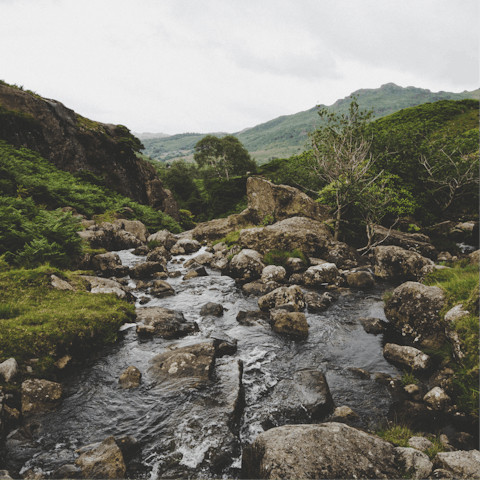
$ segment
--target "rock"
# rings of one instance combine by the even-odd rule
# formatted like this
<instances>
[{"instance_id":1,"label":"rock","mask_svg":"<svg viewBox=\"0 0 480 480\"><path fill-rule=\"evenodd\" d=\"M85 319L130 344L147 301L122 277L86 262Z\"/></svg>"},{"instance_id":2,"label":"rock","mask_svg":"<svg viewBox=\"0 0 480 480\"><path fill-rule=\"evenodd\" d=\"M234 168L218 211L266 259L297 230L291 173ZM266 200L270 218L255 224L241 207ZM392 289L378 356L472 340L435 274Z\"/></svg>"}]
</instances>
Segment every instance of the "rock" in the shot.
<instances>
[{"instance_id":1,"label":"rock","mask_svg":"<svg viewBox=\"0 0 480 480\"><path fill-rule=\"evenodd\" d=\"M62 395L62 389L61 384L41 379L30 379L23 382L21 392L22 413L24 417L30 416L37 413L54 410L60 403Z\"/></svg>"},{"instance_id":2,"label":"rock","mask_svg":"<svg viewBox=\"0 0 480 480\"><path fill-rule=\"evenodd\" d=\"M155 273L160 272L165 272L165 268L163 264L156 262L145 262L136 265L130 269L130 276L135 279L147 278L151 278Z\"/></svg>"},{"instance_id":3,"label":"rock","mask_svg":"<svg viewBox=\"0 0 480 480\"><path fill-rule=\"evenodd\" d=\"M256 281L247 283L242 286L242 291L244 295L249 296L261 296L265 295L282 286L282 285L276 282L272 282L264 283L260 281Z\"/></svg>"},{"instance_id":4,"label":"rock","mask_svg":"<svg viewBox=\"0 0 480 480\"><path fill-rule=\"evenodd\" d=\"M386 323L378 318L369 317L367 318L358 318L363 327L366 332L372 334L378 334L384 332L386 327Z\"/></svg>"},{"instance_id":5,"label":"rock","mask_svg":"<svg viewBox=\"0 0 480 480\"><path fill-rule=\"evenodd\" d=\"M167 282L162 280L153 280L150 285L151 285L150 290L149 290L151 294L158 298L166 298L164 297L175 295L175 291L171 285Z\"/></svg>"},{"instance_id":6,"label":"rock","mask_svg":"<svg viewBox=\"0 0 480 480\"><path fill-rule=\"evenodd\" d=\"M438 428L434 412L428 409L426 405L422 403L414 402L407 400L400 400L402 401L395 402L391 405L387 414L387 419L398 424L405 423L411 425L415 425L415 428L420 431L434 431Z\"/></svg>"},{"instance_id":7,"label":"rock","mask_svg":"<svg viewBox=\"0 0 480 480\"><path fill-rule=\"evenodd\" d=\"M413 347L403 346L387 343L384 348L383 353L384 357L390 362L395 365L397 365L401 368L406 368L417 373L426 373L432 366L432 359L421 351Z\"/></svg>"},{"instance_id":8,"label":"rock","mask_svg":"<svg viewBox=\"0 0 480 480\"><path fill-rule=\"evenodd\" d=\"M421 389L418 385L414 384L409 384L404 387L404 391L411 397L416 401L422 401L423 399L423 395L421 395ZM413 448L413 445L409 445L412 446Z\"/></svg>"},{"instance_id":9,"label":"rock","mask_svg":"<svg viewBox=\"0 0 480 480\"><path fill-rule=\"evenodd\" d=\"M449 252L445 251L447 252L440 252L437 257L437 261L439 262L443 261L444 262L451 262L452 260L452 256Z\"/></svg>"},{"instance_id":10,"label":"rock","mask_svg":"<svg viewBox=\"0 0 480 480\"><path fill-rule=\"evenodd\" d=\"M418 253L395 246L380 246L375 248L375 275L387 280L418 280L425 274L424 267L434 267L434 263L430 259L423 257Z\"/></svg>"},{"instance_id":11,"label":"rock","mask_svg":"<svg viewBox=\"0 0 480 480\"><path fill-rule=\"evenodd\" d=\"M105 277L108 277L113 275L116 267L121 266L121 262L120 258L117 253L111 252L107 252L109 253L95 255L91 260L91 264L93 269L101 275Z\"/></svg>"},{"instance_id":12,"label":"rock","mask_svg":"<svg viewBox=\"0 0 480 480\"><path fill-rule=\"evenodd\" d=\"M468 433L464 432L456 432L448 438L449 442L455 449L460 450L475 450L475 441L472 435Z\"/></svg>"},{"instance_id":13,"label":"rock","mask_svg":"<svg viewBox=\"0 0 480 480\"><path fill-rule=\"evenodd\" d=\"M292 274L304 272L308 266L299 258L294 257L290 257L286 260L285 265L285 269L288 275L292 275Z\"/></svg>"},{"instance_id":14,"label":"rock","mask_svg":"<svg viewBox=\"0 0 480 480\"><path fill-rule=\"evenodd\" d=\"M66 354L57 360L54 364L54 365L57 369L62 370L68 366L73 359L74 358L70 355Z\"/></svg>"},{"instance_id":15,"label":"rock","mask_svg":"<svg viewBox=\"0 0 480 480\"><path fill-rule=\"evenodd\" d=\"M331 240L331 235L327 226L320 222L304 217L292 217L262 228L256 228L244 229L240 231L239 244L244 248L253 249L263 255L271 250L287 251L291 252L295 249L298 249L308 256L320 256L327 251L327 246Z\"/></svg>"},{"instance_id":16,"label":"rock","mask_svg":"<svg viewBox=\"0 0 480 480\"><path fill-rule=\"evenodd\" d=\"M215 257L215 255L209 252L205 252L201 254L196 256L193 260L199 264L202 265L210 265L212 261Z\"/></svg>"},{"instance_id":17,"label":"rock","mask_svg":"<svg viewBox=\"0 0 480 480\"><path fill-rule=\"evenodd\" d=\"M334 404L325 375L320 371L312 369L306 369L295 372L292 379L285 379L277 383L268 401L272 405L269 409L269 416L275 424L288 422L293 423L322 420L334 410Z\"/></svg>"},{"instance_id":18,"label":"rock","mask_svg":"<svg viewBox=\"0 0 480 480\"><path fill-rule=\"evenodd\" d=\"M361 368L351 367L348 369L357 376L364 379L370 379L370 375L372 374L366 370Z\"/></svg>"},{"instance_id":19,"label":"rock","mask_svg":"<svg viewBox=\"0 0 480 480\"><path fill-rule=\"evenodd\" d=\"M125 287L118 282L114 280L103 278L82 275L81 277L89 283L90 287L90 293L95 294L115 294L119 298L124 299L130 302L134 302L134 297L127 291Z\"/></svg>"},{"instance_id":20,"label":"rock","mask_svg":"<svg viewBox=\"0 0 480 480\"><path fill-rule=\"evenodd\" d=\"M134 455L140 451L140 446L137 440L133 437L129 435L123 435L115 438L115 442L120 449L124 458L126 462Z\"/></svg>"},{"instance_id":21,"label":"rock","mask_svg":"<svg viewBox=\"0 0 480 480\"><path fill-rule=\"evenodd\" d=\"M408 441L408 445L413 448L418 450L424 452L430 448L433 447L433 443L431 441L424 437L418 436L412 436Z\"/></svg>"},{"instance_id":22,"label":"rock","mask_svg":"<svg viewBox=\"0 0 480 480\"><path fill-rule=\"evenodd\" d=\"M325 257L328 263L333 263L339 268L347 269L356 267L364 262L362 258L358 253L356 249L342 242L332 241L327 247L327 253Z\"/></svg>"},{"instance_id":23,"label":"rock","mask_svg":"<svg viewBox=\"0 0 480 480\"><path fill-rule=\"evenodd\" d=\"M284 267L280 266L272 265L267 265L263 270L261 276L261 280L264 284L272 281L282 283L286 275L286 271Z\"/></svg>"},{"instance_id":24,"label":"rock","mask_svg":"<svg viewBox=\"0 0 480 480\"><path fill-rule=\"evenodd\" d=\"M373 240L376 242L382 240L382 246L396 246L409 251L415 252L422 256L435 260L437 257L437 252L435 248L431 243L430 237L419 233L407 233L388 229L379 225L375 225L375 234Z\"/></svg>"},{"instance_id":25,"label":"rock","mask_svg":"<svg viewBox=\"0 0 480 480\"><path fill-rule=\"evenodd\" d=\"M197 251L201 248L201 244L197 241L192 239L186 238L182 238L177 241L175 245L170 249L170 253L173 255L189 254Z\"/></svg>"},{"instance_id":26,"label":"rock","mask_svg":"<svg viewBox=\"0 0 480 480\"><path fill-rule=\"evenodd\" d=\"M270 311L272 322L272 330L278 333L288 334L301 337L306 337L308 334L308 329L309 327L304 314L300 312L289 312L279 309L274 309Z\"/></svg>"},{"instance_id":27,"label":"rock","mask_svg":"<svg viewBox=\"0 0 480 480\"><path fill-rule=\"evenodd\" d=\"M445 331L444 327L441 323L439 313L443 307L445 301L445 297L441 288L437 287L430 287L414 282L406 282L395 289L392 296L388 300L384 308L385 314L387 318L394 327L400 330L405 337L413 341L419 346L423 348L437 349L441 347L445 341Z\"/></svg>"},{"instance_id":28,"label":"rock","mask_svg":"<svg viewBox=\"0 0 480 480\"><path fill-rule=\"evenodd\" d=\"M208 274L205 269L205 267L199 267L201 268L197 268L194 270L190 270L183 278L183 280L187 280L193 278L201 276L208 276Z\"/></svg>"},{"instance_id":29,"label":"rock","mask_svg":"<svg viewBox=\"0 0 480 480\"><path fill-rule=\"evenodd\" d=\"M454 323L458 320L470 314L471 313L463 309L463 304L459 304L452 308L446 312L444 318L445 322Z\"/></svg>"},{"instance_id":30,"label":"rock","mask_svg":"<svg viewBox=\"0 0 480 480\"><path fill-rule=\"evenodd\" d=\"M441 452L437 454L433 461L434 469L443 469L453 473L455 478L470 479L480 477L480 451L476 450L469 451Z\"/></svg>"},{"instance_id":31,"label":"rock","mask_svg":"<svg viewBox=\"0 0 480 480\"><path fill-rule=\"evenodd\" d=\"M349 272L345 274L346 281L349 287L368 289L374 287L375 283L373 275L369 272L365 271L359 271L357 272Z\"/></svg>"},{"instance_id":32,"label":"rock","mask_svg":"<svg viewBox=\"0 0 480 480\"><path fill-rule=\"evenodd\" d=\"M146 325L140 324L136 326L136 333L139 335L146 335L144 336L150 335L154 335L155 333L155 327L150 325Z\"/></svg>"},{"instance_id":33,"label":"rock","mask_svg":"<svg viewBox=\"0 0 480 480\"><path fill-rule=\"evenodd\" d=\"M167 230L161 230L152 235L148 236L147 241L149 244L154 241L158 242L158 246L162 246L168 251L176 244L177 240L173 234Z\"/></svg>"},{"instance_id":34,"label":"rock","mask_svg":"<svg viewBox=\"0 0 480 480\"><path fill-rule=\"evenodd\" d=\"M424 396L423 401L430 407L435 410L441 411L445 409L447 406L451 405L451 399L444 391L444 390L439 387L435 387L431 390Z\"/></svg>"},{"instance_id":35,"label":"rock","mask_svg":"<svg viewBox=\"0 0 480 480\"><path fill-rule=\"evenodd\" d=\"M480 250L477 250L473 252L468 256L470 264L479 264L480 260Z\"/></svg>"},{"instance_id":36,"label":"rock","mask_svg":"<svg viewBox=\"0 0 480 480\"><path fill-rule=\"evenodd\" d=\"M209 336L214 340L214 346L217 358L219 358L228 355L232 355L236 353L237 349L237 340L230 337L222 332L215 332Z\"/></svg>"},{"instance_id":37,"label":"rock","mask_svg":"<svg viewBox=\"0 0 480 480\"><path fill-rule=\"evenodd\" d=\"M140 383L141 377L141 372L134 366L129 366L121 375L119 378L119 383L122 388L127 389L138 387Z\"/></svg>"},{"instance_id":38,"label":"rock","mask_svg":"<svg viewBox=\"0 0 480 480\"><path fill-rule=\"evenodd\" d=\"M341 406L334 409L333 416L329 420L333 422L344 423L348 423L357 420L360 416L354 412L350 407L346 406Z\"/></svg>"},{"instance_id":39,"label":"rock","mask_svg":"<svg viewBox=\"0 0 480 480\"><path fill-rule=\"evenodd\" d=\"M292 273L288 280L288 284L295 285L303 285L304 283L304 274L302 273Z\"/></svg>"},{"instance_id":40,"label":"rock","mask_svg":"<svg viewBox=\"0 0 480 480\"><path fill-rule=\"evenodd\" d=\"M209 302L202 307L200 311L200 315L204 316L208 316L210 315L219 317L223 315L224 309L222 305L210 302Z\"/></svg>"},{"instance_id":41,"label":"rock","mask_svg":"<svg viewBox=\"0 0 480 480\"><path fill-rule=\"evenodd\" d=\"M139 256L144 256L148 254L149 253L149 249L148 246L144 245L141 245L133 250L132 253L133 254Z\"/></svg>"},{"instance_id":42,"label":"rock","mask_svg":"<svg viewBox=\"0 0 480 480\"><path fill-rule=\"evenodd\" d=\"M214 269L221 270L225 270L228 266L228 260L226 256L223 252L216 252L214 256L210 263L210 267Z\"/></svg>"},{"instance_id":43,"label":"rock","mask_svg":"<svg viewBox=\"0 0 480 480\"><path fill-rule=\"evenodd\" d=\"M52 478L57 479L66 479L73 478L71 479L80 478L81 476L81 469L75 465L67 464L59 468L53 472Z\"/></svg>"},{"instance_id":44,"label":"rock","mask_svg":"<svg viewBox=\"0 0 480 480\"><path fill-rule=\"evenodd\" d=\"M140 247L145 244L135 236L135 235L124 230L117 230L114 235L114 249L117 250L134 249Z\"/></svg>"},{"instance_id":45,"label":"rock","mask_svg":"<svg viewBox=\"0 0 480 480\"><path fill-rule=\"evenodd\" d=\"M126 467L122 453L120 449L117 445L112 435L99 444L95 444L91 450L84 451L75 461L75 465L81 469L81 477L95 479L113 479L124 478L126 471Z\"/></svg>"},{"instance_id":46,"label":"rock","mask_svg":"<svg viewBox=\"0 0 480 480\"><path fill-rule=\"evenodd\" d=\"M339 276L339 272L335 264L331 263L322 263L324 264L313 266L308 268L304 274L304 284L311 286L320 286L323 284L334 284Z\"/></svg>"},{"instance_id":47,"label":"rock","mask_svg":"<svg viewBox=\"0 0 480 480\"><path fill-rule=\"evenodd\" d=\"M187 321L181 312L160 307L146 307L137 309L137 320L147 327L154 327L154 335L169 339L180 338L192 333L199 332L198 323ZM143 330L139 330L140 325L137 328L137 333L144 333Z\"/></svg>"},{"instance_id":48,"label":"rock","mask_svg":"<svg viewBox=\"0 0 480 480\"><path fill-rule=\"evenodd\" d=\"M395 465L394 447L381 439L343 424L334 422L315 425L288 425L271 429L258 435L253 444L244 448L242 462L241 478L262 479L298 479L313 478L317 479L348 478L398 478L400 473Z\"/></svg>"},{"instance_id":49,"label":"rock","mask_svg":"<svg viewBox=\"0 0 480 480\"><path fill-rule=\"evenodd\" d=\"M17 375L18 371L18 365L15 359L16 358L9 358L0 364L0 378L3 377L3 380L7 383L8 383Z\"/></svg>"},{"instance_id":50,"label":"rock","mask_svg":"<svg viewBox=\"0 0 480 480\"><path fill-rule=\"evenodd\" d=\"M418 479L424 479L428 477L432 471L433 465L428 456L420 451L413 448L398 447L395 448L396 456L399 462L405 470L407 474L413 475L413 478Z\"/></svg>"},{"instance_id":51,"label":"rock","mask_svg":"<svg viewBox=\"0 0 480 480\"><path fill-rule=\"evenodd\" d=\"M66 291L67 290L75 291L74 287L67 282L54 275L51 275L51 284L53 288Z\"/></svg>"},{"instance_id":52,"label":"rock","mask_svg":"<svg viewBox=\"0 0 480 480\"><path fill-rule=\"evenodd\" d=\"M213 369L215 356L215 350L213 342L204 342L173 350L167 351L154 357L149 363L151 364L147 372L151 376L157 381L160 382L171 380L176 381L183 379L187 380L191 386L198 386L208 382Z\"/></svg>"},{"instance_id":53,"label":"rock","mask_svg":"<svg viewBox=\"0 0 480 480\"><path fill-rule=\"evenodd\" d=\"M259 310L254 310L252 311L239 311L236 317L237 322L238 322L242 325L250 326L258 324L257 320L265 320L270 317L268 314Z\"/></svg>"},{"instance_id":54,"label":"rock","mask_svg":"<svg viewBox=\"0 0 480 480\"><path fill-rule=\"evenodd\" d=\"M229 267L231 276L247 283L260 278L265 267L262 255L254 250L246 249L241 251L236 255L232 259Z\"/></svg>"},{"instance_id":55,"label":"rock","mask_svg":"<svg viewBox=\"0 0 480 480\"><path fill-rule=\"evenodd\" d=\"M151 262L160 263L165 266L166 266L167 262L171 259L171 255L167 249L163 246L160 246L148 252L146 260L147 262Z\"/></svg>"},{"instance_id":56,"label":"rock","mask_svg":"<svg viewBox=\"0 0 480 480\"><path fill-rule=\"evenodd\" d=\"M312 292L308 292L304 294L304 300L307 304L307 308L310 313L320 312L326 310L330 306L333 301L333 297L330 293L326 292L321 295Z\"/></svg>"},{"instance_id":57,"label":"rock","mask_svg":"<svg viewBox=\"0 0 480 480\"><path fill-rule=\"evenodd\" d=\"M305 308L305 304L302 290L297 286L292 286L288 287L280 287L265 295L259 298L258 303L260 310L268 310L270 309L288 305L292 307L296 311L300 311Z\"/></svg>"}]
</instances>

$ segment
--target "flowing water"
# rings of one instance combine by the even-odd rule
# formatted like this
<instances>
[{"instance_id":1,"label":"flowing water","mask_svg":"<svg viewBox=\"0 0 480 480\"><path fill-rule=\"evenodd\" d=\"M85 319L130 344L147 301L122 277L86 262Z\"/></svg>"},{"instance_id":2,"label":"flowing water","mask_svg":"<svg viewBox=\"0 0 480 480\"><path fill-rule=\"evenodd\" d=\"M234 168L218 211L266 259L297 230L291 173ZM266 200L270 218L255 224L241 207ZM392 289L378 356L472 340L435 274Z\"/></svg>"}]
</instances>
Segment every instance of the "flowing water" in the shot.
<instances>
[{"instance_id":1,"label":"flowing water","mask_svg":"<svg viewBox=\"0 0 480 480\"><path fill-rule=\"evenodd\" d=\"M316 314L306 314L309 330L307 339L297 340L273 332L267 323L250 326L240 325L236 319L239 310L258 310L257 297L245 297L232 279L207 268L208 276L183 281L181 277L167 279L177 292L175 296L162 299L153 298L145 307L160 306L181 311L187 319L198 322L200 332L178 340L167 340L156 337L147 339L138 338L133 325L124 327L119 342L89 359L85 359L85 364L64 381L64 398L59 408L15 435L26 439L7 442L8 470L22 473L31 468L49 475L62 465L75 462L75 449L104 439L109 436L131 435L138 440L142 451L131 461L127 476L156 479L165 475L207 477L226 475L230 478L240 476L241 449L234 450L221 471L213 470L209 462L209 453L228 438L241 447L250 444L264 428L274 406L269 396L279 381L292 378L297 370L312 369L322 371L325 375L336 406L348 405L360 416L354 426L372 428L383 418L392 400L386 388L374 380L374 373L381 372L398 377L399 371L384 360L382 351L385 340L384 335L368 335L359 322L358 317L376 317L384 319L382 295L389 286L382 283L367 292L345 289L335 295L339 297L326 311ZM220 332L238 341L237 353L216 360L214 381L202 388L192 388L187 385L157 384L146 374L151 358L174 345L185 346L203 341ZM228 413L216 400L233 388L236 360L243 361L243 384L245 400L240 422L234 429ZM138 388L124 390L118 386L118 377L130 365L136 366L144 375ZM225 311L222 317L200 317L200 307L209 302L223 304ZM130 251L117 252L126 266L145 261L145 257L134 256ZM361 378L349 368L362 368L371 373L369 378ZM168 269L185 271L182 263L168 263ZM201 252L181 256L186 261ZM133 292L140 297L146 292Z\"/></svg>"}]
</instances>

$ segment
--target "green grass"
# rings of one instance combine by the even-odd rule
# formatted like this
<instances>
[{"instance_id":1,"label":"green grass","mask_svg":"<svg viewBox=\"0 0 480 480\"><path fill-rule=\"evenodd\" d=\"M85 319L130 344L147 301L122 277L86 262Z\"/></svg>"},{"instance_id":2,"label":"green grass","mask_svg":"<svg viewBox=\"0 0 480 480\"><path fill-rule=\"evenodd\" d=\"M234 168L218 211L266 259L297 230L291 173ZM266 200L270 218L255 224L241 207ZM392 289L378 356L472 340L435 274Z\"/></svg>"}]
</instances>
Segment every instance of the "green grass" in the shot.
<instances>
[{"instance_id":1,"label":"green grass","mask_svg":"<svg viewBox=\"0 0 480 480\"><path fill-rule=\"evenodd\" d=\"M87 291L84 282L76 273L59 270L48 265L44 265L35 269L9 269L0 273L0 363L11 357L15 358L21 370L29 359L37 358L34 372L35 376L47 378L51 375L54 361L67 353L75 354L87 348L96 347L115 342L119 326L135 317L135 311L133 306L111 294L92 294ZM75 286L76 292L51 289L50 278L52 274L65 279Z\"/></svg>"},{"instance_id":2,"label":"green grass","mask_svg":"<svg viewBox=\"0 0 480 480\"><path fill-rule=\"evenodd\" d=\"M415 385L419 383L419 381L413 374L413 372L406 372L405 369L401 379L402 386L406 386L411 384L415 384Z\"/></svg>"},{"instance_id":3,"label":"green grass","mask_svg":"<svg viewBox=\"0 0 480 480\"><path fill-rule=\"evenodd\" d=\"M272 265L285 266L288 259L291 258L300 258L305 265L308 265L308 261L304 254L298 249L294 249L292 252L276 250L272 250L265 255L263 260L266 265Z\"/></svg>"}]
</instances>

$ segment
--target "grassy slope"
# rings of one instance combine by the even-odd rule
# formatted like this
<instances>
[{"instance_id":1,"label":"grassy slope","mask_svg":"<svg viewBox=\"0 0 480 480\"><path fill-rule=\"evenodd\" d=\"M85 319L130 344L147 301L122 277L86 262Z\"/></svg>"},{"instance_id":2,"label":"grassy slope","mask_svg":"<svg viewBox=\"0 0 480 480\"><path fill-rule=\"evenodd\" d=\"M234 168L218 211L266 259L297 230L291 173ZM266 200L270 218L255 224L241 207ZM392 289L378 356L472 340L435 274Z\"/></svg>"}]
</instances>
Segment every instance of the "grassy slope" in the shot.
<instances>
[{"instance_id":1,"label":"grassy slope","mask_svg":"<svg viewBox=\"0 0 480 480\"><path fill-rule=\"evenodd\" d=\"M263 164L273 157L284 158L304 151L308 140L307 133L315 129L319 122L316 106L306 111L280 117L235 134L259 164ZM392 84L387 84L378 89L363 89L353 93L358 96L358 102L361 108L374 109L375 117L382 117L402 109L428 102L434 102L444 99L460 100L467 98L478 98L479 90L471 92L455 93L443 92L433 93L428 90L412 87L403 88ZM145 149L144 153L155 159L170 160L177 158L193 159L193 146L206 134L183 134L161 139L144 140ZM332 111L343 112L348 106L350 99L347 97L336 102L331 107Z\"/></svg>"}]
</instances>

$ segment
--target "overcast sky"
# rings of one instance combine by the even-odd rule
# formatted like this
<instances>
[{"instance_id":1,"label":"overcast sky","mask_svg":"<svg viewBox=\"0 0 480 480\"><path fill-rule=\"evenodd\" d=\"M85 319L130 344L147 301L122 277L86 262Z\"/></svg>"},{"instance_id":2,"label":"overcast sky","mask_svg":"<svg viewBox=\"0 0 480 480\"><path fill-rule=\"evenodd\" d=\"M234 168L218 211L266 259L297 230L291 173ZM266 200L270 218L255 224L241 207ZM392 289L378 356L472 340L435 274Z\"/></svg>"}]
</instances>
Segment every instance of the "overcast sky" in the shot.
<instances>
[{"instance_id":1,"label":"overcast sky","mask_svg":"<svg viewBox=\"0 0 480 480\"><path fill-rule=\"evenodd\" d=\"M0 0L0 79L23 86L45 97L58 100L82 115L106 123L124 124L133 131L175 133L224 131L232 133L278 117L309 109L319 103L329 105L361 88L377 88L386 83L457 92L479 88L479 0Z\"/></svg>"}]
</instances>

